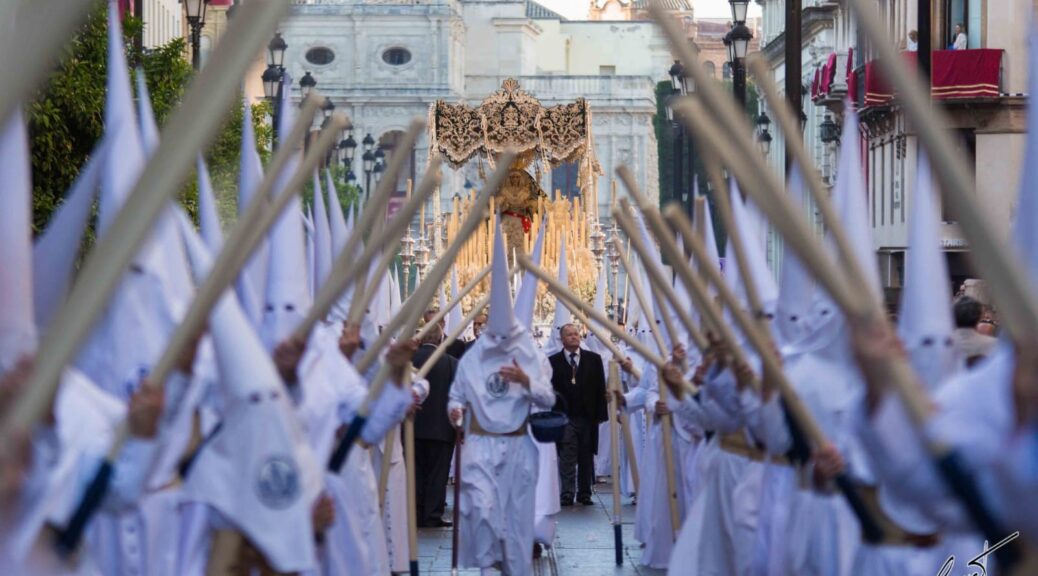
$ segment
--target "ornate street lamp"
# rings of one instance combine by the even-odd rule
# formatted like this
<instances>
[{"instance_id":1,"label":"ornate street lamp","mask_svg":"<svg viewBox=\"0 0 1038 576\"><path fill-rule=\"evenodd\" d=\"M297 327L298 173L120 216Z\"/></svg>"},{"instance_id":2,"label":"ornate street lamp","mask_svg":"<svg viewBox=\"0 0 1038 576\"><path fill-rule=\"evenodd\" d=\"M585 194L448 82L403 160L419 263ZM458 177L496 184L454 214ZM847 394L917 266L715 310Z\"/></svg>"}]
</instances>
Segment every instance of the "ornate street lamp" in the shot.
<instances>
[{"instance_id":1,"label":"ornate street lamp","mask_svg":"<svg viewBox=\"0 0 1038 576\"><path fill-rule=\"evenodd\" d=\"M268 67L272 66L282 70L284 69L284 59L287 49L287 45L280 32L277 32L268 44L267 59Z\"/></svg>"},{"instance_id":2,"label":"ornate street lamp","mask_svg":"<svg viewBox=\"0 0 1038 576\"><path fill-rule=\"evenodd\" d=\"M365 199L370 198L371 186L371 178L373 169L375 164L375 160L373 152L369 149L362 154L362 169L365 175Z\"/></svg>"},{"instance_id":3,"label":"ornate street lamp","mask_svg":"<svg viewBox=\"0 0 1038 576\"><path fill-rule=\"evenodd\" d=\"M352 165L353 160L357 149L357 144L352 135L353 134L348 134L346 138L340 142L339 148L342 162L349 169Z\"/></svg>"},{"instance_id":4,"label":"ornate street lamp","mask_svg":"<svg viewBox=\"0 0 1038 576\"><path fill-rule=\"evenodd\" d=\"M735 22L745 22L749 4L749 0L729 0L732 12L733 20Z\"/></svg>"},{"instance_id":5,"label":"ornate street lamp","mask_svg":"<svg viewBox=\"0 0 1038 576\"><path fill-rule=\"evenodd\" d=\"M284 56L287 49L287 44L280 33L276 33L267 46L267 61L268 65L262 76L265 98L272 103L272 148L276 150L278 146L278 134L280 126L281 101L284 95Z\"/></svg>"},{"instance_id":6,"label":"ornate street lamp","mask_svg":"<svg viewBox=\"0 0 1038 576\"><path fill-rule=\"evenodd\" d=\"M371 134L367 133L362 141L363 151L368 152L372 150L374 146L375 142Z\"/></svg>"},{"instance_id":7,"label":"ornate street lamp","mask_svg":"<svg viewBox=\"0 0 1038 576\"><path fill-rule=\"evenodd\" d=\"M819 127L820 137L821 141L826 144L832 144L839 140L838 127L830 114L826 114L822 122Z\"/></svg>"},{"instance_id":8,"label":"ornate street lamp","mask_svg":"<svg viewBox=\"0 0 1038 576\"><path fill-rule=\"evenodd\" d=\"M758 136L758 143L763 154L766 156L770 153L770 146L773 139L769 131L765 128Z\"/></svg>"},{"instance_id":9,"label":"ornate street lamp","mask_svg":"<svg viewBox=\"0 0 1038 576\"><path fill-rule=\"evenodd\" d=\"M758 132L762 132L768 130L771 124L771 120L766 111L762 111L758 117L756 122L757 126Z\"/></svg>"},{"instance_id":10,"label":"ornate street lamp","mask_svg":"<svg viewBox=\"0 0 1038 576\"><path fill-rule=\"evenodd\" d=\"M206 10L210 0L183 0L186 16L190 29L190 38L192 49L192 65L195 71L200 70L200 39L201 31L205 23Z\"/></svg>"}]
</instances>

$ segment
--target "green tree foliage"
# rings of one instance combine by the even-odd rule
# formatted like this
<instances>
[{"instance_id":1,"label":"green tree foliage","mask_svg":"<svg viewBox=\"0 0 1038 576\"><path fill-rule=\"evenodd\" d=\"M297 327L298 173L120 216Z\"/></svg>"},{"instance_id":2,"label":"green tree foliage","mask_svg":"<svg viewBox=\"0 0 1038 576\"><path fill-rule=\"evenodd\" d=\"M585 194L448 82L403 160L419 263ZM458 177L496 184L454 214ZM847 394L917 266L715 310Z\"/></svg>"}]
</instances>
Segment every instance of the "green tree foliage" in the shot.
<instances>
[{"instance_id":1,"label":"green tree foliage","mask_svg":"<svg viewBox=\"0 0 1038 576\"><path fill-rule=\"evenodd\" d=\"M99 2L85 24L71 41L61 62L27 109L33 174L34 232L42 231L104 133L103 116L106 82L107 22L106 3ZM184 39L177 39L153 49L137 50L131 41L142 29L143 23L128 15L122 23L128 62L144 71L157 122L161 128L178 103L193 75L186 53ZM236 212L237 179L243 111L238 105L229 111L224 128L205 155L224 222L232 221ZM261 158L267 159L271 133L268 121L270 105L261 103L253 106L253 119ZM197 180L193 174L186 179L180 200L194 217L197 207Z\"/></svg>"}]
</instances>

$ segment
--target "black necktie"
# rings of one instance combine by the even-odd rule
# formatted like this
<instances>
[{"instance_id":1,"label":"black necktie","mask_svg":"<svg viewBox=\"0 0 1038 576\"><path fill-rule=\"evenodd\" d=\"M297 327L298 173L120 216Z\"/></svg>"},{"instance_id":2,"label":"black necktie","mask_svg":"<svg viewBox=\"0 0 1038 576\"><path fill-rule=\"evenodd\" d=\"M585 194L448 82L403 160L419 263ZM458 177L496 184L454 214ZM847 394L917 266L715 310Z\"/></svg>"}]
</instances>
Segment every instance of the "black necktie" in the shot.
<instances>
[{"instance_id":1,"label":"black necktie","mask_svg":"<svg viewBox=\"0 0 1038 576\"><path fill-rule=\"evenodd\" d=\"M577 357L576 353L570 353L570 361L572 372L572 376L571 380L574 385L576 383L577 361Z\"/></svg>"}]
</instances>

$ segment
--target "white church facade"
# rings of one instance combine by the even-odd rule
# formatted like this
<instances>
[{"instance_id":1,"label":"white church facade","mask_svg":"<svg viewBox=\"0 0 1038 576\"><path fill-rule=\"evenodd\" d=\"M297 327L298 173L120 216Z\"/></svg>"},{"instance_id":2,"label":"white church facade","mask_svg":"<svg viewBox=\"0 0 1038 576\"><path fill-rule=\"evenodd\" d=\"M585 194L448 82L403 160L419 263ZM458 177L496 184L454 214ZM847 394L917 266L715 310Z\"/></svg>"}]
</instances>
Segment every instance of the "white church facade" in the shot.
<instances>
[{"instance_id":1,"label":"white church facade","mask_svg":"<svg viewBox=\"0 0 1038 576\"><path fill-rule=\"evenodd\" d=\"M298 80L308 71L317 79L318 89L351 118L357 140L370 133L375 140L392 142L395 132L404 130L412 117L427 117L430 105L438 100L475 105L499 88L506 78L515 78L522 88L548 106L584 98L591 106L596 154L604 174L598 178L599 214L608 216L610 181L617 166L629 165L646 191L658 195L658 156L653 120L656 110L655 83L664 80L671 61L669 49L656 27L649 21L570 21L531 0L298 0L281 29L288 46L284 63L296 84L291 95L298 99ZM440 195L444 208L456 192L463 195L466 181L477 183L477 166L467 166L457 172L446 171ZM540 176L544 191L570 187L563 193L573 193L575 184L564 169ZM423 134L412 153L412 173L420 174L429 156L429 140Z\"/></svg>"}]
</instances>

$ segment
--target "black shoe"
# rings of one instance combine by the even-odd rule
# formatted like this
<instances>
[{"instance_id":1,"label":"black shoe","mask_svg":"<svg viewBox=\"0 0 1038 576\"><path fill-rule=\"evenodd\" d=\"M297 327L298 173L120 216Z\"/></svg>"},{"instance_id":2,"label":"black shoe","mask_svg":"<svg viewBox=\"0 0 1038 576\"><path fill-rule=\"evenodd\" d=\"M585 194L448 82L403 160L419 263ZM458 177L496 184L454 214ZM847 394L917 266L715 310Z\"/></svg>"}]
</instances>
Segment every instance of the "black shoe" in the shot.
<instances>
[{"instance_id":1,"label":"black shoe","mask_svg":"<svg viewBox=\"0 0 1038 576\"><path fill-rule=\"evenodd\" d=\"M440 519L435 519L428 523L428 527L439 528L449 528L453 526L452 521Z\"/></svg>"},{"instance_id":2,"label":"black shoe","mask_svg":"<svg viewBox=\"0 0 1038 576\"><path fill-rule=\"evenodd\" d=\"M574 504L573 500L568 500L564 499L560 501L560 505L563 507L570 507Z\"/></svg>"},{"instance_id":3,"label":"black shoe","mask_svg":"<svg viewBox=\"0 0 1038 576\"><path fill-rule=\"evenodd\" d=\"M594 505L594 504L593 500L589 497L585 497L581 498L578 498L578 502L582 505Z\"/></svg>"}]
</instances>

